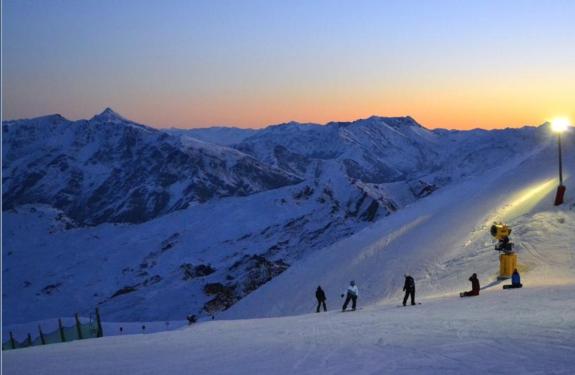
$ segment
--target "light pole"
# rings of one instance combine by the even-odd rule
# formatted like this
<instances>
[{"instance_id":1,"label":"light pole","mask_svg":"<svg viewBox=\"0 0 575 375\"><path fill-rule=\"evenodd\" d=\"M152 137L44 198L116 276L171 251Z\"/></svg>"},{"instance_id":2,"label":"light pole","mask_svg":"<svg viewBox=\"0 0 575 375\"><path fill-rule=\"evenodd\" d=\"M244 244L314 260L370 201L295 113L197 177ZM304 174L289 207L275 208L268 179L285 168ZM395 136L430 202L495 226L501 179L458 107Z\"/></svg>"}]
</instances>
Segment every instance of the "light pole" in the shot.
<instances>
[{"instance_id":1,"label":"light pole","mask_svg":"<svg viewBox=\"0 0 575 375\"><path fill-rule=\"evenodd\" d=\"M569 126L569 120L562 118L560 119L556 119L552 121L551 126L552 131L557 133L558 137L558 148L559 182L559 186L558 186L554 204L557 206L562 204L566 188L563 184L562 163L562 155L561 138L561 134L567 130Z\"/></svg>"}]
</instances>

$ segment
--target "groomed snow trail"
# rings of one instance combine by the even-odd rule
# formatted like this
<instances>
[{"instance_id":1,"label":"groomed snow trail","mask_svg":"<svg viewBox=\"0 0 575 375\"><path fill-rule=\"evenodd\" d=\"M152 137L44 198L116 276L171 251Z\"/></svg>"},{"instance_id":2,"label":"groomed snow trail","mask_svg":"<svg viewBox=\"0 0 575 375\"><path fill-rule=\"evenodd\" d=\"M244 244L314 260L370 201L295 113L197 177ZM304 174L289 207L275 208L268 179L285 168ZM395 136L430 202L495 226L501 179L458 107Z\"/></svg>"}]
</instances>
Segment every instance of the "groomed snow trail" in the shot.
<instances>
[{"instance_id":1,"label":"groomed snow trail","mask_svg":"<svg viewBox=\"0 0 575 375\"><path fill-rule=\"evenodd\" d=\"M411 374L415 373L456 374L573 374L575 362L575 286L557 286L507 291L491 289L474 298L447 297L424 300L422 305L397 308L395 304L379 305L344 314L337 311L278 318L205 322L177 331L145 335L119 336L5 352L3 368L5 374L84 374L275 374Z\"/></svg>"}]
</instances>

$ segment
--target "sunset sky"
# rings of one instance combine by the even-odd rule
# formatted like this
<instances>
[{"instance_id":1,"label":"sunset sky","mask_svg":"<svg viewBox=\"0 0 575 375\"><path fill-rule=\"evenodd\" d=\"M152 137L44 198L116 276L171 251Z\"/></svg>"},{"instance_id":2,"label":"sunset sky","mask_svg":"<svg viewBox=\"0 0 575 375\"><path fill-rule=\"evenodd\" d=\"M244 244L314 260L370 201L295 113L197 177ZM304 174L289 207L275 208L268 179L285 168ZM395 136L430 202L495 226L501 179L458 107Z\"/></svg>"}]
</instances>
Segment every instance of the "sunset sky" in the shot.
<instances>
[{"instance_id":1,"label":"sunset sky","mask_svg":"<svg viewBox=\"0 0 575 375\"><path fill-rule=\"evenodd\" d=\"M216 125L258 127L292 120L306 122L346 121L371 116L411 116L428 128L497 128L539 124L556 116L575 118L575 1L447 1L381 1L287 1L261 0L231 1L25 0L3 0L2 114L4 119L26 118L57 112L71 119L87 118L109 106L132 120L159 127L202 127Z\"/></svg>"}]
</instances>

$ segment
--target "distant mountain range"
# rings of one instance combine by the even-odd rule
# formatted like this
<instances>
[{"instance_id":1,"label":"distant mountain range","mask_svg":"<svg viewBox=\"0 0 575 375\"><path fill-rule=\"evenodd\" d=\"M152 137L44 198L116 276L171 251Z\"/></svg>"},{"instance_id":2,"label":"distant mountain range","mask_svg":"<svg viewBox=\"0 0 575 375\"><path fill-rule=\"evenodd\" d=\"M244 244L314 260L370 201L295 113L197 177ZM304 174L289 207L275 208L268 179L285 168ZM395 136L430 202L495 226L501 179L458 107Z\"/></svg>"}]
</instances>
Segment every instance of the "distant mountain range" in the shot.
<instances>
[{"instance_id":1,"label":"distant mountain range","mask_svg":"<svg viewBox=\"0 0 575 375\"><path fill-rule=\"evenodd\" d=\"M99 224L105 222L141 222L218 197L246 195L300 182L299 178L264 164L249 156L235 150L180 138L159 130L134 123L125 119L109 108L89 120L69 121L58 115L47 116L34 119L3 123L4 208L9 209L25 203L43 203L62 210L71 218L82 224Z\"/></svg>"},{"instance_id":2,"label":"distant mountain range","mask_svg":"<svg viewBox=\"0 0 575 375\"><path fill-rule=\"evenodd\" d=\"M410 117L372 117L351 122L334 122L323 125L288 123L257 130L228 128L189 129L156 129L129 121L109 108L89 120L70 121L58 115L2 123L3 140L4 264L4 320L10 323L87 311L98 305L109 318L133 320L178 319L189 313L212 314L225 309L302 258L351 234L452 182L498 167L501 161L519 157L547 142L547 130L539 126L518 129L457 131L425 129Z\"/></svg>"}]
</instances>

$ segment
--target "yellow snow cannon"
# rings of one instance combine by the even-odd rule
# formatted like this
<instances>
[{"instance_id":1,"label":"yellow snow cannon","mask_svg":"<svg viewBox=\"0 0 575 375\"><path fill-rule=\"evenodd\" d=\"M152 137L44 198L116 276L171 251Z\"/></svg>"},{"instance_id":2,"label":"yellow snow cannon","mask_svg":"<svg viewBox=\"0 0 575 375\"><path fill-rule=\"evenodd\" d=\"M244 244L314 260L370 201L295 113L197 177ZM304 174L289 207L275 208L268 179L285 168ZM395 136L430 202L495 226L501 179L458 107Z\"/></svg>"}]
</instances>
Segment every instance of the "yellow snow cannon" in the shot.
<instances>
[{"instance_id":1,"label":"yellow snow cannon","mask_svg":"<svg viewBox=\"0 0 575 375\"><path fill-rule=\"evenodd\" d=\"M499 280L508 279L512 276L513 272L517 267L517 254L513 252L499 254L500 266L499 274L498 278Z\"/></svg>"},{"instance_id":2,"label":"yellow snow cannon","mask_svg":"<svg viewBox=\"0 0 575 375\"><path fill-rule=\"evenodd\" d=\"M513 272L517 267L517 256L513 251L513 244L510 240L509 236L511 233L511 228L505 224L501 223L495 223L491 226L490 231L491 235L497 240L497 244L495 246L495 250L503 252L499 255L500 266L498 279L507 279L511 277Z\"/></svg>"}]
</instances>

